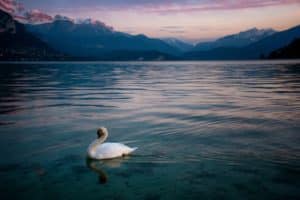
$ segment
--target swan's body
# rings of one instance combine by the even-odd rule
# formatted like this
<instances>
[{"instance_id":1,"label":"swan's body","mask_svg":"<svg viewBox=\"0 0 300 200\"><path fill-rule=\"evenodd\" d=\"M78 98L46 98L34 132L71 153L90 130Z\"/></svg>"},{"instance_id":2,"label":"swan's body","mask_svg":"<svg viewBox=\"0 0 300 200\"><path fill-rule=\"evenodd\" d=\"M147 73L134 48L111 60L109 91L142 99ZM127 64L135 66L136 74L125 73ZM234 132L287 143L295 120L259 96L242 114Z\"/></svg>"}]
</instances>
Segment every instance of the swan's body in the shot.
<instances>
[{"instance_id":1,"label":"swan's body","mask_svg":"<svg viewBox=\"0 0 300 200\"><path fill-rule=\"evenodd\" d=\"M131 148L123 144L119 143L107 143L99 144L98 141L93 141L95 142L91 143L88 149L88 156L93 159L108 159L120 157L127 155L134 151L137 148Z\"/></svg>"},{"instance_id":2,"label":"swan's body","mask_svg":"<svg viewBox=\"0 0 300 200\"><path fill-rule=\"evenodd\" d=\"M97 160L104 159L110 159L124 156L129 154L138 148L132 148L120 143L103 143L106 139L108 137L108 133L106 128L102 127L97 131L98 137L98 139L97 139L90 144L88 148L88 157L94 159L99 159Z\"/></svg>"}]
</instances>

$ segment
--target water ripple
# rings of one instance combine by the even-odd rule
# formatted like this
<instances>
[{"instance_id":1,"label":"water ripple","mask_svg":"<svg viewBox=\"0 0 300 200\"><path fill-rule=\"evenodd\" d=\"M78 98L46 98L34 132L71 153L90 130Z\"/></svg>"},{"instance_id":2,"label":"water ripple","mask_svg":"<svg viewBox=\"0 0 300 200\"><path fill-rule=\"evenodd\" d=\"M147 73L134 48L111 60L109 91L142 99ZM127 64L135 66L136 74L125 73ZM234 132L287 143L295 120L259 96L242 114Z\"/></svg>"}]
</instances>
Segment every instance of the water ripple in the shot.
<instances>
[{"instance_id":1,"label":"water ripple","mask_svg":"<svg viewBox=\"0 0 300 200\"><path fill-rule=\"evenodd\" d=\"M200 162L204 159L226 161L236 165L244 159L259 159L267 163L299 166L300 116L300 65L296 62L279 62L173 62L158 63L154 62L140 63L47 63L1 64L0 83L0 130L3 137L1 142L7 149L3 152L20 152L12 155L11 159L19 159L27 155L39 156L43 154L54 154L58 150L67 152L73 148L84 149L95 136L95 128L105 125L111 130L110 141L119 141L140 147L133 159L129 159L125 162L161 163ZM76 138L80 141L73 145L60 141L69 137ZM52 143L44 139L40 130L48 130ZM15 135L21 129L27 132L26 140Z\"/></svg>"}]
</instances>

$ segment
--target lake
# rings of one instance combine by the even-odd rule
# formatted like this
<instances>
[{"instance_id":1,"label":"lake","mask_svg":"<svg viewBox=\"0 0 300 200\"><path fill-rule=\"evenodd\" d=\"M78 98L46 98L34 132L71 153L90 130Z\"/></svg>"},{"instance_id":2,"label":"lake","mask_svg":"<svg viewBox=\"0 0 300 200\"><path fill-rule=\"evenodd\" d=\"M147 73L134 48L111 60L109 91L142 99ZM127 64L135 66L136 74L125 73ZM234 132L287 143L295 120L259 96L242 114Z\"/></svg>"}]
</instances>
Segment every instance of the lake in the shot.
<instances>
[{"instance_id":1,"label":"lake","mask_svg":"<svg viewBox=\"0 0 300 200\"><path fill-rule=\"evenodd\" d=\"M0 151L1 199L143 199L147 200L180 199L300 199L300 61L239 61L223 62L78 62L0 63ZM138 148L131 156L105 161L92 161L86 159L86 148L96 137L97 127L106 126L109 132L108 142L120 142Z\"/></svg>"}]
</instances>

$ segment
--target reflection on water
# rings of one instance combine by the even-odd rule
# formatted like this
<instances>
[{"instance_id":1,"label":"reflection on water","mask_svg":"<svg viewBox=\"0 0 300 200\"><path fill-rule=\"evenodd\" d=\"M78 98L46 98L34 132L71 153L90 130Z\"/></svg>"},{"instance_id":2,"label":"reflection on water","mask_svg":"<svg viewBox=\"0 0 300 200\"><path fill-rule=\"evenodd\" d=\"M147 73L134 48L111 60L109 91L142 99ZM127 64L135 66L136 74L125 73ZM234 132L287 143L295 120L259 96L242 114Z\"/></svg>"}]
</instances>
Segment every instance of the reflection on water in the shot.
<instances>
[{"instance_id":1,"label":"reflection on water","mask_svg":"<svg viewBox=\"0 0 300 200\"><path fill-rule=\"evenodd\" d=\"M86 162L87 166L93 171L97 173L99 177L99 182L100 184L104 184L108 181L108 177L103 168L108 168L106 167L112 168L116 168L120 167L122 162L129 157L124 157L120 158L111 159L101 160L96 160L88 159L87 157Z\"/></svg>"},{"instance_id":2,"label":"reflection on water","mask_svg":"<svg viewBox=\"0 0 300 200\"><path fill-rule=\"evenodd\" d=\"M51 199L199 199L240 199L246 197L250 199L299 199L300 161L300 66L298 61L276 61L268 62L166 62L80 63L44 63L0 64L0 156L5 159L0 160L1 192L6 198ZM129 158L107 161L86 161L86 148L95 137L95 130L101 126L106 126L110 133L108 141L125 143L140 148ZM98 183L105 183L100 188Z\"/></svg>"},{"instance_id":3,"label":"reflection on water","mask_svg":"<svg viewBox=\"0 0 300 200\"><path fill-rule=\"evenodd\" d=\"M100 161L98 161L87 159L87 165L89 168L97 173L99 177L99 182L100 184L104 184L106 183L108 179L106 173L100 168L102 167L96 164L99 164Z\"/></svg>"}]
</instances>

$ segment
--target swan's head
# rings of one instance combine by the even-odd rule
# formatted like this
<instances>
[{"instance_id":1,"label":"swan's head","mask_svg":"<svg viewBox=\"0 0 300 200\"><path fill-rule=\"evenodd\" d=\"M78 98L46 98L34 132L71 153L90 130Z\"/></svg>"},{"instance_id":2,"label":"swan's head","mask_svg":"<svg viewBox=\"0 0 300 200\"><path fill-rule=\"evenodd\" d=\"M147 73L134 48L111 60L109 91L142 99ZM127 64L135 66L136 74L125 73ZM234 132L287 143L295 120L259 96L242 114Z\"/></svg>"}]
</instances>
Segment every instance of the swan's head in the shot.
<instances>
[{"instance_id":1,"label":"swan's head","mask_svg":"<svg viewBox=\"0 0 300 200\"><path fill-rule=\"evenodd\" d=\"M101 127L97 130L97 134L98 138L107 137L108 133L107 129L105 127Z\"/></svg>"}]
</instances>

